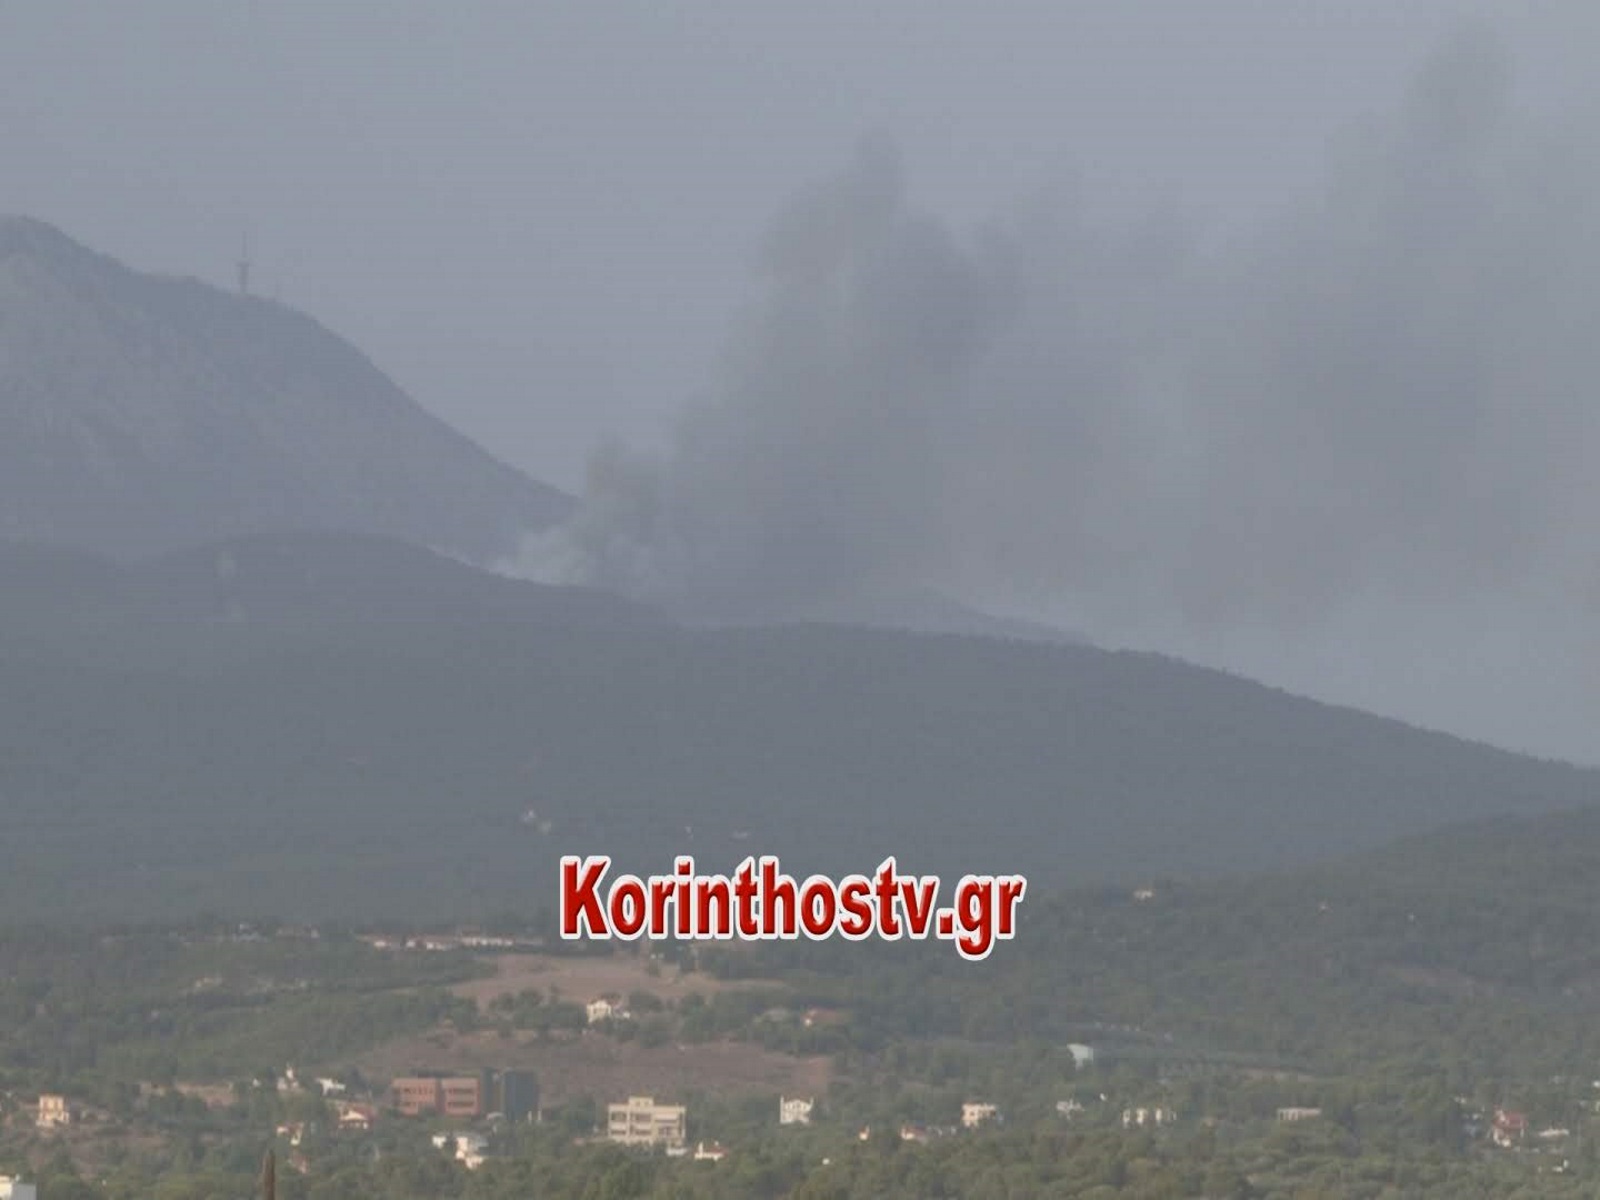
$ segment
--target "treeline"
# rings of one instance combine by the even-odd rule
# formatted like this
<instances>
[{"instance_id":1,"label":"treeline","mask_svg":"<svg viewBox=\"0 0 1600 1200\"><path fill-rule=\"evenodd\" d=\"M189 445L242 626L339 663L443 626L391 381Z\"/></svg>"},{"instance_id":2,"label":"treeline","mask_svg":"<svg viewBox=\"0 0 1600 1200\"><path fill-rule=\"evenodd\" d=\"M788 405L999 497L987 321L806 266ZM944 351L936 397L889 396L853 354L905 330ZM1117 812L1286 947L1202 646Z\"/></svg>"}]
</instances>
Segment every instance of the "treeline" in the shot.
<instances>
[{"instance_id":1,"label":"treeline","mask_svg":"<svg viewBox=\"0 0 1600 1200\"><path fill-rule=\"evenodd\" d=\"M111 934L0 932L0 1080L13 1089L64 1090L114 1108L130 1083L165 1085L177 1080L228 1080L281 1070L285 1063L333 1062L392 1037L456 1021L469 1026L477 1020L476 1005L449 992L447 983L469 978L482 968L468 954L386 955L350 938L221 940L184 930L142 929Z\"/></svg>"},{"instance_id":2,"label":"treeline","mask_svg":"<svg viewBox=\"0 0 1600 1200\"><path fill-rule=\"evenodd\" d=\"M1594 1195L1594 1178L1583 1164L1558 1170L1512 1155L1492 1159L1393 1154L1363 1149L1334 1127L1288 1127L1226 1145L1211 1129L1190 1130L1178 1135L1036 1127L965 1133L918 1144L883 1135L862 1142L801 1131L735 1149L721 1162L700 1162L604 1145L578 1145L563 1137L531 1133L513 1155L491 1159L470 1172L438 1153L321 1156L305 1176L279 1162L278 1193L281 1200L505 1200L745 1200L752 1196L782 1196L797 1200L988 1200L992 1198L1072 1200L1384 1200L1401 1195L1416 1200L1563 1200ZM37 1175L49 1200L201 1200L251 1194L261 1145L243 1141L180 1144L166 1163L153 1159L116 1163L99 1178L84 1178L63 1159L49 1164Z\"/></svg>"}]
</instances>

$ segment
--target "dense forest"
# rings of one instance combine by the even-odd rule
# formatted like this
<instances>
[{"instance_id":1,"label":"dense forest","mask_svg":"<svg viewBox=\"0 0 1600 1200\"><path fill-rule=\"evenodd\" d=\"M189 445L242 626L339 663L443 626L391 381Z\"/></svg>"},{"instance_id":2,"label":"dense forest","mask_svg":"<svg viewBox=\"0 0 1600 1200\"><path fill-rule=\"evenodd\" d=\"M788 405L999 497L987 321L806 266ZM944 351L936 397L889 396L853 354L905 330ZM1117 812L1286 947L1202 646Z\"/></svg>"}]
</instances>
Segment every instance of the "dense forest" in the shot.
<instances>
[{"instance_id":1,"label":"dense forest","mask_svg":"<svg viewBox=\"0 0 1600 1200\"><path fill-rule=\"evenodd\" d=\"M890 852L919 873L1022 872L1046 890L1151 876L1265 870L1301 864L1471 817L1559 810L1595 801L1600 774L1489 749L1150 655L826 627L707 632L646 625L599 630L538 621L291 620L52 623L44 619L0 621L0 899L14 919L179 919L209 909L242 917L469 918L549 903L561 853L604 853L646 875L688 851L713 869L730 869L748 852L780 853L794 872L870 870Z\"/></svg>"}]
</instances>

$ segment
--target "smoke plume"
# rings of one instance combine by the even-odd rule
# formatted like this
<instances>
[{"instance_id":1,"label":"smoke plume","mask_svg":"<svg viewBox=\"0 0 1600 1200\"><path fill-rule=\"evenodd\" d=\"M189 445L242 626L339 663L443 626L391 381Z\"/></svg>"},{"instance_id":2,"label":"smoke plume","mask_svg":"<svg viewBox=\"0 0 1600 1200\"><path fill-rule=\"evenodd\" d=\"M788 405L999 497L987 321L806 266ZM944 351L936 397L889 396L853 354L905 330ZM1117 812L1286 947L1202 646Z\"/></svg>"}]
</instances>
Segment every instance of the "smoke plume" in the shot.
<instances>
[{"instance_id":1,"label":"smoke plume","mask_svg":"<svg viewBox=\"0 0 1600 1200\"><path fill-rule=\"evenodd\" d=\"M861 592L928 586L971 600L1068 609L1090 628L1308 629L1377 599L1413 606L1535 594L1581 610L1595 601L1596 380L1600 378L1600 181L1592 138L1535 123L1516 110L1511 67L1495 38L1471 30L1439 49L1388 117L1351 133L1331 155L1320 193L1226 243L1209 242L1183 217L1155 214L1106 229L1060 198L1037 201L968 235L914 208L892 145L871 140L838 176L796 201L774 224L762 254L759 299L740 321L708 399L685 412L672 454L653 460L610 445L595 456L583 511L569 526L530 545L524 566L538 575L595 582L713 616L786 615Z\"/></svg>"}]
</instances>

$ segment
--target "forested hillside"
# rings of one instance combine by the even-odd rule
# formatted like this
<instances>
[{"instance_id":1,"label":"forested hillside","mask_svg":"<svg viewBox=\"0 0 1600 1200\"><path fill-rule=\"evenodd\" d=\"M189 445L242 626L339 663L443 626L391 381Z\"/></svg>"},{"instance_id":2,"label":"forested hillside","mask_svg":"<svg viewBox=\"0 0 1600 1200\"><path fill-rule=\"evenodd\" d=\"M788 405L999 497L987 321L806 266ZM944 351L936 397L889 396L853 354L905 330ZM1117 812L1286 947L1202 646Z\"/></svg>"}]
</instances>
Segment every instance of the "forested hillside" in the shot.
<instances>
[{"instance_id":1,"label":"forested hillside","mask_svg":"<svg viewBox=\"0 0 1600 1200\"><path fill-rule=\"evenodd\" d=\"M665 870L676 852L728 869L747 853L780 852L795 870L866 871L893 852L909 870L1025 872L1043 890L1101 881L1302 864L1464 818L1575 807L1597 798L1596 773L1510 755L1148 655L818 627L706 633L651 626L585 630L570 623L247 619L239 621L22 623L0 637L0 803L8 831L0 879L4 902L17 916L181 915L205 908L252 914L453 917L551 905L560 853L611 853L627 870Z\"/></svg>"}]
</instances>

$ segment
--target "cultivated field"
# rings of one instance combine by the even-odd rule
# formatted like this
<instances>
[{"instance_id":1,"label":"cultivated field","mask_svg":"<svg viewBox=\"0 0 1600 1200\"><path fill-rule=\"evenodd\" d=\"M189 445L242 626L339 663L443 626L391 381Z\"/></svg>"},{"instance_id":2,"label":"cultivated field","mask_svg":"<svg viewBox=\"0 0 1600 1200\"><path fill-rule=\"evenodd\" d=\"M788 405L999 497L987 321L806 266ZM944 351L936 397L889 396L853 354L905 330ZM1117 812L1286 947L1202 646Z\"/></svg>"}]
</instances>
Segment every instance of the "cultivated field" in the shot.
<instances>
[{"instance_id":1,"label":"cultivated field","mask_svg":"<svg viewBox=\"0 0 1600 1200\"><path fill-rule=\"evenodd\" d=\"M700 1091L722 1095L768 1092L804 1095L824 1094L830 1078L831 1062L827 1057L798 1058L770 1052L748 1043L722 1042L648 1048L589 1031L569 1038L538 1039L529 1033L506 1038L492 1031L461 1035L442 1031L394 1041L359 1058L355 1064L370 1079L383 1080L420 1071L471 1073L484 1068L515 1068L535 1071L540 1079L542 1104L551 1105L587 1095L602 1101L616 1101L632 1094L653 1094L666 1101Z\"/></svg>"}]
</instances>

